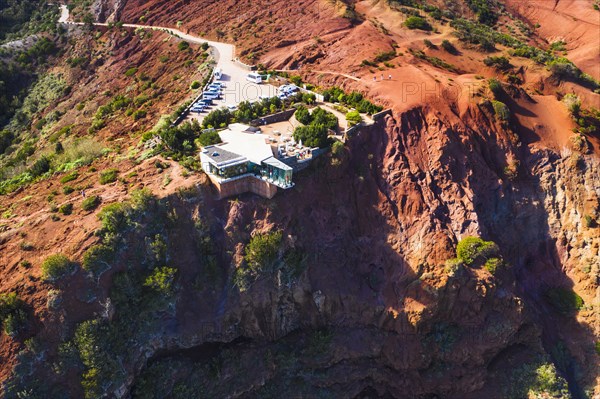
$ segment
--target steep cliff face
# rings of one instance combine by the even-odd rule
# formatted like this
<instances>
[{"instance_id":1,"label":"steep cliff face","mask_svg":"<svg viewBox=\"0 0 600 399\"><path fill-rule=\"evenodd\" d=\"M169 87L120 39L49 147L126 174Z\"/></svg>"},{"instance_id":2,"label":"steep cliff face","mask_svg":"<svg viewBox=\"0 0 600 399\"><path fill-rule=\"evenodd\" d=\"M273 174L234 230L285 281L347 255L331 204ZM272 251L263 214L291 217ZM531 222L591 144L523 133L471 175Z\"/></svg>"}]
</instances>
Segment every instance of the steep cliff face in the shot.
<instances>
[{"instance_id":1,"label":"steep cliff face","mask_svg":"<svg viewBox=\"0 0 600 399\"><path fill-rule=\"evenodd\" d=\"M296 189L277 196L271 203L253 197L230 202L218 210L232 274L243 256L243 248L253 234L281 229L284 233L283 246L305 253L302 274L292 279L281 270L266 274L239 293L224 286L213 318L197 315L205 320L204 329L191 322L194 304L179 302L190 314L180 319L181 330L164 338L169 349L150 359L134 383L133 392L145 392L157 370L173 373L173 386L188 386L197 378L208 396L282 395L291 388L305 395L328 394L337 397L407 397L494 398L519 397L520 393L509 392L514 383L512 371L548 353L569 382L574 397L598 383L592 332L597 319L598 230L583 227L582 215L596 212L599 171L595 160L544 150L529 153L514 134L494 124L484 127L485 109L474 107L462 122L441 120L437 114L422 108L394 116L352 138L347 153L318 161L310 171L299 177ZM507 265L493 275L482 268L464 268L451 273L445 265L458 239L475 234L497 241ZM574 285L588 306L577 317L558 313L545 298L550 287ZM213 365L220 367L217 380L209 381ZM507 164L520 166L508 176ZM589 265L582 274L581 261ZM211 346L212 342L229 343Z\"/></svg>"},{"instance_id":2,"label":"steep cliff face","mask_svg":"<svg viewBox=\"0 0 600 399\"><path fill-rule=\"evenodd\" d=\"M27 325L18 336L1 335L1 373L7 397L133 397L290 397L290 392L300 397L491 398L544 397L546 386L535 381L540 365L544 376L567 378L571 398L600 396L598 363L600 251L600 166L598 162L598 132L588 132L589 156L571 149L573 122L560 98L569 91L579 95L585 107L597 103L599 96L576 82L560 82L543 66L510 54L514 67L503 73L481 61L490 54L454 38L448 22L434 22L437 33L406 29L399 21L402 14L384 2L237 2L116 0L95 2L91 10L97 19L167 25L237 43L241 57L273 67L310 66L298 72L312 84L345 86L390 107L394 112L366 128L295 176L296 186L267 201L251 195L216 202L204 174L185 172L174 160L137 158L139 137L132 130L148 131L161 114L173 112L192 79L201 79L205 70L187 60L204 64L206 54L181 52L171 39L155 31L153 37L112 28L80 41L69 52L91 62L85 70L64 67L56 72L69 74L69 83L85 85L60 101L65 116L56 130L70 125L76 135L84 135L97 108L121 92L147 104L148 117L132 121L125 112L118 113L96 137L111 144L111 154L78 171L75 196L58 194L60 174L2 199L3 221L0 248L9 259L0 271L11 277L0 281L2 292L17 292L27 305ZM119 245L99 273L81 270L51 283L40 278L40 264L50 253L65 251L79 264L90 246L114 239ZM142 212L128 204L112 221L117 227L107 233L99 229L98 212L79 209L79 187L117 209L142 185L157 195ZM493 267L461 265L453 261L457 244L468 235L495 241L502 262ZM246 254L253 237L281 232L270 261L250 267ZM108 186L98 184L98 171L115 163L121 170L120 181ZM47 208L57 195L61 203L78 203L73 216L56 217ZM579 41L584 50L576 52L583 69L593 74L595 56ZM162 281L147 281L150 273L166 265L176 271ZM502 121L493 104L510 110ZM372 59L391 50L387 64ZM444 51L442 41L450 39L456 51ZM463 3L458 15L474 16ZM492 96L491 85L493 77L501 88ZM394 78L381 80L379 67ZM570 397L556 382L559 397ZM552 15L546 6L538 15ZM500 44L498 54L509 54Z\"/></svg>"}]
</instances>

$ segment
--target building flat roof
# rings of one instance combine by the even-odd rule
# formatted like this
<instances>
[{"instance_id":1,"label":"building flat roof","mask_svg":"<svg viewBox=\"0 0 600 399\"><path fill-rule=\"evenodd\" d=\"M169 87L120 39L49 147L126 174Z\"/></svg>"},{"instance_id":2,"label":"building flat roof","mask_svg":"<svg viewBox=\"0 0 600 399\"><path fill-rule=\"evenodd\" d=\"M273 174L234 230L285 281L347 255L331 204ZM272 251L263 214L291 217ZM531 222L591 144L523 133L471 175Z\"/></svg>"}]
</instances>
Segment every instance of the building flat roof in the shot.
<instances>
[{"instance_id":1,"label":"building flat roof","mask_svg":"<svg viewBox=\"0 0 600 399\"><path fill-rule=\"evenodd\" d=\"M210 160L218 167L227 166L225 165L232 164L241 163L247 161L246 157L243 156L237 153L231 152L221 146L223 145L212 145L204 148L205 151L203 155L204 155Z\"/></svg>"},{"instance_id":2,"label":"building flat roof","mask_svg":"<svg viewBox=\"0 0 600 399\"><path fill-rule=\"evenodd\" d=\"M266 159L273 156L273 152L270 144L266 142L266 136L260 134L248 133L243 130L234 130L229 129L219 132L220 137L224 144L219 144L219 147L231 152L242 155L252 162L259 165Z\"/></svg>"},{"instance_id":3,"label":"building flat roof","mask_svg":"<svg viewBox=\"0 0 600 399\"><path fill-rule=\"evenodd\" d=\"M228 128L219 132L222 143L205 147L202 155L218 167L233 165L249 161L259 165L264 164L272 166L282 170L289 171L293 169L286 164L275 158L270 144L265 135L258 133L253 133L251 128L246 125L236 123L230 125Z\"/></svg>"}]
</instances>

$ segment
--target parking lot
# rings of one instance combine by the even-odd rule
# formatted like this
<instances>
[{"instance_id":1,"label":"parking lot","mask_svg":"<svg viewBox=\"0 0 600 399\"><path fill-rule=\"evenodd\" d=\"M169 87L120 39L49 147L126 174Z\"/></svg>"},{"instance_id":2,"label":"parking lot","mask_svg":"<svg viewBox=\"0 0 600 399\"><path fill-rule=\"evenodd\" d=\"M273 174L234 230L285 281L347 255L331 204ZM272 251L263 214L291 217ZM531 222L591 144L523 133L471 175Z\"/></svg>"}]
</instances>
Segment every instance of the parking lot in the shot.
<instances>
[{"instance_id":1,"label":"parking lot","mask_svg":"<svg viewBox=\"0 0 600 399\"><path fill-rule=\"evenodd\" d=\"M221 90L221 99L213 99L213 104L202 112L198 113L190 112L186 119L190 120L195 119L201 123L204 117L211 111L220 107L232 107L236 106L243 101L256 101L264 97L272 97L277 95L277 88L271 84L265 83L258 84L247 80L247 76L251 72L234 61L226 62L222 59L225 57L220 56L215 68L221 69L221 78L213 82L221 82L224 86Z\"/></svg>"}]
</instances>

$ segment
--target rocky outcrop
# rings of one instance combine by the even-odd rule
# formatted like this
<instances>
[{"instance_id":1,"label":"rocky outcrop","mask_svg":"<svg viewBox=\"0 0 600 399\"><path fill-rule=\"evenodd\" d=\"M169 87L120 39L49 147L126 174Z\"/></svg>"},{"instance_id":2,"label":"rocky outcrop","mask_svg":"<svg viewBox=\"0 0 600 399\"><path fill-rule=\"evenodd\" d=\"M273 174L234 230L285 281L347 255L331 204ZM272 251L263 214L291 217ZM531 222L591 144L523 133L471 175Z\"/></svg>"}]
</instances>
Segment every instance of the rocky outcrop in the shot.
<instances>
[{"instance_id":1,"label":"rocky outcrop","mask_svg":"<svg viewBox=\"0 0 600 399\"><path fill-rule=\"evenodd\" d=\"M240 294L235 290L223 292L222 310L206 334L178 335L169 340L177 350L166 357L172 360L182 358L181 348L202 351L207 342L226 342L240 359L258 358L267 353L284 353L297 361L285 370L303 378L299 391L309 396L323 391L338 397L356 396L502 398L504 381L493 380L494 370L511 368L508 353L518 347L520 353L552 353L552 347L567 336L577 336L589 346L594 336L576 319L559 315L544 303L543 295L548 286L564 285L571 275L581 275L573 266L585 257L597 261L597 230L577 234L571 226L581 226L584 212L597 212L598 169L595 161L545 150L531 153L515 140L514 133L494 125L481 126L485 113L476 107L463 122L442 120L425 108L392 117L353 138L341 166L326 157L316 161L308 172L298 178L296 189L278 195L270 202L250 197L229 203L222 211L226 250L231 254L232 269L241 261L243 246L252 232L282 229L286 236L285 243L306 253L304 273L291 283L282 281L281 272L264 276ZM467 235L480 235L497 241L509 265L494 275L482 269L467 268L450 275L444 265L458 239ZM224 365L223 371L241 385L206 384L207 391L218 396L243 396L267 391L284 394L292 378L282 374L279 360L251 371ZM566 345L581 374L575 376L564 370L574 392L595 383L594 354ZM596 295L597 284L590 275L582 287L586 302ZM581 318L598 323L592 310L581 312ZM207 361L198 361L181 367L200 370ZM518 171L506 171L509 161L518 160ZM163 356L149 365L165 361Z\"/></svg>"}]
</instances>

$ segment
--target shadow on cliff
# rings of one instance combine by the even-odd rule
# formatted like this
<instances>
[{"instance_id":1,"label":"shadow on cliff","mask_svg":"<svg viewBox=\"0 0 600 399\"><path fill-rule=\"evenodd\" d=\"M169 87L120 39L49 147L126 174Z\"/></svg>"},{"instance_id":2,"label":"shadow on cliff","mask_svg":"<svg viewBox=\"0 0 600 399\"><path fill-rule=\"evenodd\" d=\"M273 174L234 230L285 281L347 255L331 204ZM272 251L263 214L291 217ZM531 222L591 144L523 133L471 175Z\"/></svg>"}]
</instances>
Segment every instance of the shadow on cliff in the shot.
<instances>
[{"instance_id":1,"label":"shadow on cliff","mask_svg":"<svg viewBox=\"0 0 600 399\"><path fill-rule=\"evenodd\" d=\"M533 132L521 126L516 126L516 131L526 143L515 150L520 162L518 176L511 181L504 176L496 176L504 182L494 190L484 184L473 184L475 210L479 219L482 237L497 242L511 269L505 276L509 281L514 280L518 294L524 301L527 309L541 330L541 337L544 349L567 382L574 399L587 398L582 383L592 384L598 372L594 346L595 338L591 327L577 321L574 311L562 312L550 303L548 293L559 287L572 292L575 283L566 275L559 253L556 238L552 237L548 214L545 203L556 200L556 180L553 176L560 156L550 150L544 150L533 153L527 144L536 141ZM474 168L473 182L485 181L491 171L502 170L502 165L485 165L485 168ZM577 341L579 356L575 357L565 343ZM586 382L582 380L582 370L587 367L593 368ZM544 187L542 178L555 179ZM510 149L497 147L495 151L506 152Z\"/></svg>"}]
</instances>

